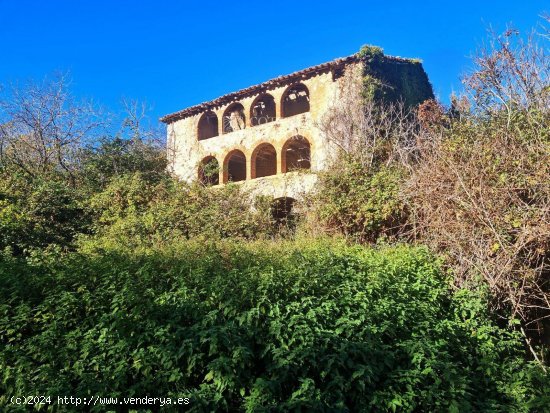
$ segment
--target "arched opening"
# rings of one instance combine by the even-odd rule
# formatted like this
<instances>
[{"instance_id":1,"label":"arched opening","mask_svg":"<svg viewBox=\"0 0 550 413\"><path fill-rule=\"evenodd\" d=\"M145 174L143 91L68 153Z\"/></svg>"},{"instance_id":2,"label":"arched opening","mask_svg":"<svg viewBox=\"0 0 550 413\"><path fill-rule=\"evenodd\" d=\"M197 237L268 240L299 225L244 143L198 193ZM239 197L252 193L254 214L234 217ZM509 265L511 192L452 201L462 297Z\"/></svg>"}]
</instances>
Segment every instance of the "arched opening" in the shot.
<instances>
[{"instance_id":1,"label":"arched opening","mask_svg":"<svg viewBox=\"0 0 550 413\"><path fill-rule=\"evenodd\" d=\"M225 160L224 165L224 183L230 182L235 182L242 181L246 180L246 158L243 152L239 150L234 150L228 154Z\"/></svg>"},{"instance_id":2,"label":"arched opening","mask_svg":"<svg viewBox=\"0 0 550 413\"><path fill-rule=\"evenodd\" d=\"M215 185L219 185L219 164L216 158L212 156L208 156L202 160L199 166L198 177L201 183L208 186Z\"/></svg>"},{"instance_id":3,"label":"arched opening","mask_svg":"<svg viewBox=\"0 0 550 413\"><path fill-rule=\"evenodd\" d=\"M216 114L211 111L206 111L201 117L199 121L198 128L198 140L208 139L213 137L218 136L218 119Z\"/></svg>"},{"instance_id":4,"label":"arched opening","mask_svg":"<svg viewBox=\"0 0 550 413\"><path fill-rule=\"evenodd\" d=\"M223 133L229 133L238 130L244 129L246 125L246 120L244 111L244 107L239 103L234 103L228 107L225 111L223 115Z\"/></svg>"},{"instance_id":5,"label":"arched opening","mask_svg":"<svg viewBox=\"0 0 550 413\"><path fill-rule=\"evenodd\" d=\"M274 200L271 205L271 216L273 220L280 230L284 227L288 230L292 231L295 227L295 217L293 213L293 207L295 203L295 199L288 197L282 197Z\"/></svg>"},{"instance_id":6,"label":"arched opening","mask_svg":"<svg viewBox=\"0 0 550 413\"><path fill-rule=\"evenodd\" d=\"M252 178L256 178L274 175L277 173L277 156L275 148L270 143L265 143L258 146L254 151L252 155Z\"/></svg>"},{"instance_id":7,"label":"arched opening","mask_svg":"<svg viewBox=\"0 0 550 413\"><path fill-rule=\"evenodd\" d=\"M269 94L264 94L255 100L251 107L251 124L254 126L271 122L276 119L276 114L275 101L273 97Z\"/></svg>"},{"instance_id":8,"label":"arched opening","mask_svg":"<svg viewBox=\"0 0 550 413\"><path fill-rule=\"evenodd\" d=\"M282 98L282 117L288 117L307 112L309 112L310 108L309 96L309 92L306 86L302 84L298 84L289 87L284 94Z\"/></svg>"},{"instance_id":9,"label":"arched opening","mask_svg":"<svg viewBox=\"0 0 550 413\"><path fill-rule=\"evenodd\" d=\"M311 160L310 145L307 139L299 135L291 138L284 144L282 151L282 172L284 173L301 169L311 169Z\"/></svg>"}]
</instances>

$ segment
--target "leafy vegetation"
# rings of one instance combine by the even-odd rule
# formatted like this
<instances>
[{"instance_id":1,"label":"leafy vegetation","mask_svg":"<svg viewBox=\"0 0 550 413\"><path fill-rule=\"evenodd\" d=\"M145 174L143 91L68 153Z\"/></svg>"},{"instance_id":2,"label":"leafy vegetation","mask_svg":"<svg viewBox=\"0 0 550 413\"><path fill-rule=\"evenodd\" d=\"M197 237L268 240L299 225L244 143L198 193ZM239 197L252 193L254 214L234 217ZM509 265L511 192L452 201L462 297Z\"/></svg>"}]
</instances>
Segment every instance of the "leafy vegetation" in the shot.
<instances>
[{"instance_id":1,"label":"leafy vegetation","mask_svg":"<svg viewBox=\"0 0 550 413\"><path fill-rule=\"evenodd\" d=\"M400 189L401 173L398 169L393 167L366 170L360 162L352 159L348 159L332 168L328 173L321 175L322 185L316 196L316 216L330 228L358 242L375 242L382 238L395 238L406 216L406 212L399 193Z\"/></svg>"},{"instance_id":2,"label":"leafy vegetation","mask_svg":"<svg viewBox=\"0 0 550 413\"><path fill-rule=\"evenodd\" d=\"M250 197L237 185L227 185L221 188L209 188L196 184L189 185L170 178L157 182L150 182L139 173L116 178L101 192L92 197L89 202L89 208L96 216L94 236L80 238L86 247L116 245L132 248L147 245L168 245L178 240L198 237L212 239L231 238L252 239L268 237L273 233L275 224L269 213L269 202L258 203L255 210L250 209Z\"/></svg>"},{"instance_id":3,"label":"leafy vegetation","mask_svg":"<svg viewBox=\"0 0 550 413\"><path fill-rule=\"evenodd\" d=\"M456 287L487 288L493 314L521 332L531 356L544 365L550 357L550 168L550 93L550 60L547 50L537 42L548 42L547 37L532 37L522 41L515 30L494 38L475 60L477 68L464 79L467 94L452 98L452 106L447 109L432 99L413 109L402 103L386 103L370 94L372 84L363 84L360 93L350 87L348 99L325 120L324 130L343 151L334 166L321 176L319 195L313 201L317 227L320 222L329 233L341 233L353 240L376 242L397 236L402 241L429 246L446 257L446 265L452 272ZM368 48L364 57L375 62L382 58L379 50Z\"/></svg>"},{"instance_id":4,"label":"leafy vegetation","mask_svg":"<svg viewBox=\"0 0 550 413\"><path fill-rule=\"evenodd\" d=\"M384 56L383 50L379 47L370 45L364 45L359 52L359 57L363 59L364 63L363 73L364 95L365 99L371 99L379 102L392 103L401 101L408 107L412 107L418 105L426 100L434 98L432 87L424 70L419 59L402 59Z\"/></svg>"},{"instance_id":5,"label":"leafy vegetation","mask_svg":"<svg viewBox=\"0 0 550 413\"><path fill-rule=\"evenodd\" d=\"M528 411L548 402L539 369L525 363L516 336L492 322L481 299L464 290L452 293L435 259L423 249L399 247L379 251L329 242L260 244L196 242L159 249L133 250L119 247L100 254L72 254L66 257L54 251L34 255L26 260L4 257L0 263L0 336L4 345L0 353L2 404L12 395L34 393L84 396L104 393L106 388L114 396L153 394L189 396L192 400L191 411L292 411L435 411L501 410Z\"/></svg>"}]
</instances>

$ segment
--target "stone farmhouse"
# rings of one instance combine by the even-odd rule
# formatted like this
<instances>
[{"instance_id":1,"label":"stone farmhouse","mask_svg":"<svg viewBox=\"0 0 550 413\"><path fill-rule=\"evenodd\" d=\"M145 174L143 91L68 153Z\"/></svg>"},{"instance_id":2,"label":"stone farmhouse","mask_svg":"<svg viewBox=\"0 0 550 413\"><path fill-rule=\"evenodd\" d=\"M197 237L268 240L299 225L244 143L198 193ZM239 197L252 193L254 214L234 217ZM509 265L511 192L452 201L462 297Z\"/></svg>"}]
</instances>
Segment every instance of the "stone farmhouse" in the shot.
<instances>
[{"instance_id":1,"label":"stone farmhouse","mask_svg":"<svg viewBox=\"0 0 550 413\"><path fill-rule=\"evenodd\" d=\"M398 96L403 96L415 104L433 96L432 90L427 77L419 61L387 56L375 60L359 53L272 79L260 84L243 89L165 116L160 120L167 125L168 146L171 171L179 178L189 182L198 180L207 185L223 185L229 182L240 183L254 195L267 195L277 199L295 200L314 188L318 172L329 167L337 148L325 135L319 126L326 115L337 106L345 90L344 85L351 79L361 83L367 71L377 77Z\"/></svg>"}]
</instances>

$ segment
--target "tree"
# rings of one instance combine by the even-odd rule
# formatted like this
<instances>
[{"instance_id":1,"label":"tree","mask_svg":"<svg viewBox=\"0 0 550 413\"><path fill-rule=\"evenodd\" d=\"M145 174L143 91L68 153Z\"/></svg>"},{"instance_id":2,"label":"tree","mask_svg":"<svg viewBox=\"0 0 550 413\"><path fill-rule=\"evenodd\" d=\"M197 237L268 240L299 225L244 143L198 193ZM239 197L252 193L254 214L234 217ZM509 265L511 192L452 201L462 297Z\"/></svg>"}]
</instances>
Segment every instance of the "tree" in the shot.
<instances>
[{"instance_id":1,"label":"tree","mask_svg":"<svg viewBox=\"0 0 550 413\"><path fill-rule=\"evenodd\" d=\"M25 87L13 86L0 99L0 164L5 167L12 166L22 171L30 177L56 172L66 173L72 181L79 164L79 152L84 144L93 140L105 121L101 119L101 113L90 103L75 101L68 90L68 78L64 75L59 75L51 79L47 79L40 83L29 82Z\"/></svg>"},{"instance_id":2,"label":"tree","mask_svg":"<svg viewBox=\"0 0 550 413\"><path fill-rule=\"evenodd\" d=\"M87 146L83 152L82 161L83 178L96 189L103 188L113 177L131 173L140 172L144 178L155 179L165 175L167 166L166 147L162 131L150 124L147 114L149 108L146 103L135 100L123 99L122 103L124 112L121 128L116 134L103 136L96 142Z\"/></svg>"}]
</instances>

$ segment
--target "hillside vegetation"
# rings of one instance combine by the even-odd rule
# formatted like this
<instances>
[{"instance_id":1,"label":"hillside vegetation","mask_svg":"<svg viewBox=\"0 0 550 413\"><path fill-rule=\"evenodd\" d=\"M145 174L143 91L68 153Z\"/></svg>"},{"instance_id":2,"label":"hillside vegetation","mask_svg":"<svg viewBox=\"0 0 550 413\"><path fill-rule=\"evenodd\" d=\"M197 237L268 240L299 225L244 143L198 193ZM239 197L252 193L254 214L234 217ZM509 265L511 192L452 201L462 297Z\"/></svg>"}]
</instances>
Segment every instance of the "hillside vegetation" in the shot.
<instances>
[{"instance_id":1,"label":"hillside vegetation","mask_svg":"<svg viewBox=\"0 0 550 413\"><path fill-rule=\"evenodd\" d=\"M482 299L465 290L452 291L435 258L424 249L406 247L386 248L379 251L361 247L347 247L340 242L295 243L189 242L161 249L153 248L134 251L121 247L99 254L36 254L26 261L6 257L0 265L1 283L0 331L6 344L0 354L4 397L28 393L69 394L79 397L106 392L118 397L154 394L187 396L192 400L191 411L256 411L260 410L353 411L441 410L458 411L505 409L524 412L543 405L544 379L540 370L525 363L518 336L492 322Z\"/></svg>"}]
</instances>

